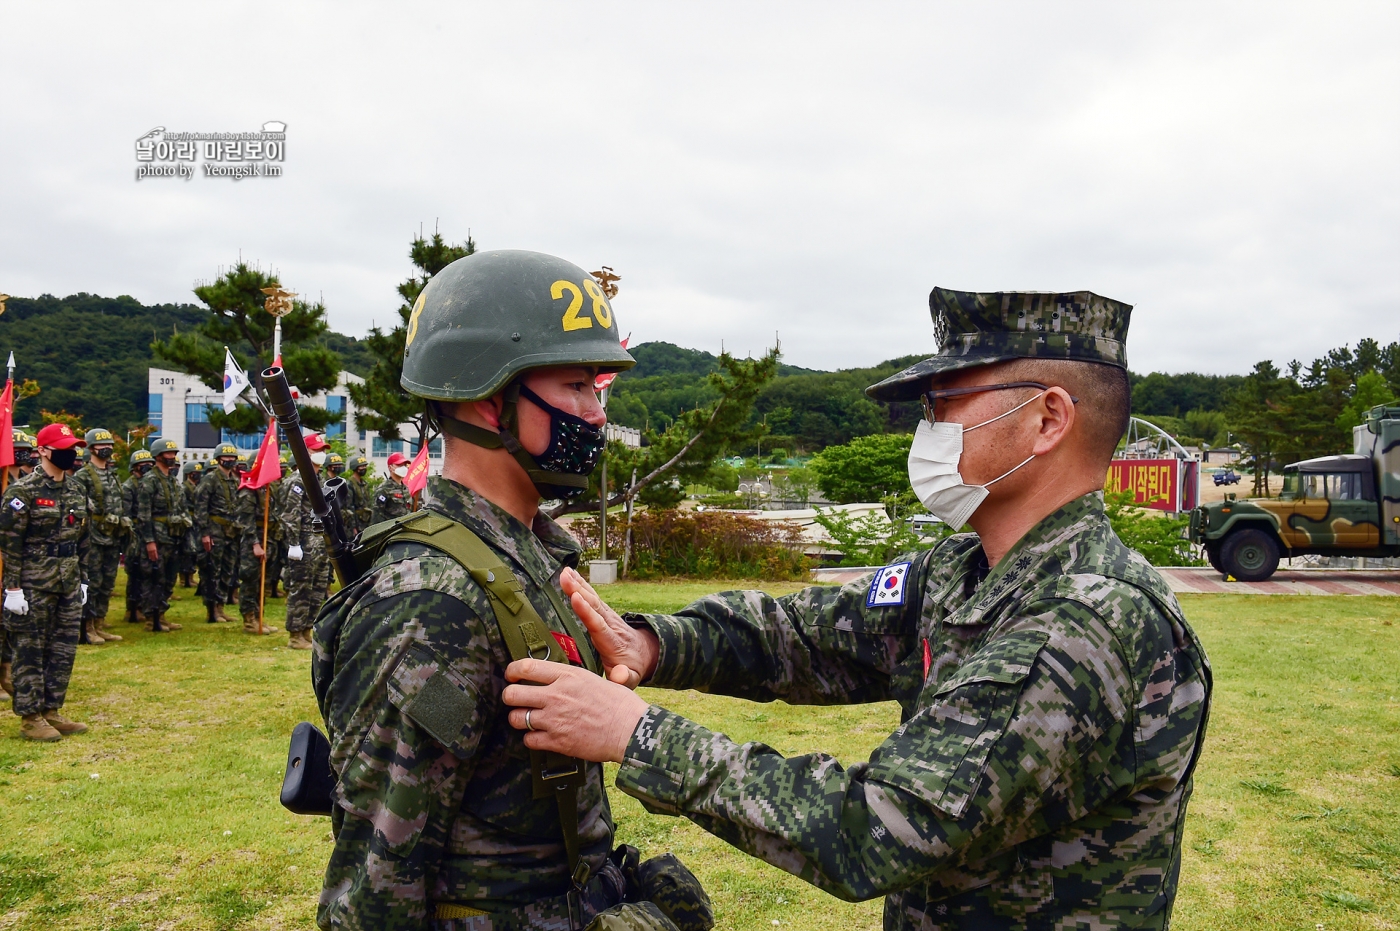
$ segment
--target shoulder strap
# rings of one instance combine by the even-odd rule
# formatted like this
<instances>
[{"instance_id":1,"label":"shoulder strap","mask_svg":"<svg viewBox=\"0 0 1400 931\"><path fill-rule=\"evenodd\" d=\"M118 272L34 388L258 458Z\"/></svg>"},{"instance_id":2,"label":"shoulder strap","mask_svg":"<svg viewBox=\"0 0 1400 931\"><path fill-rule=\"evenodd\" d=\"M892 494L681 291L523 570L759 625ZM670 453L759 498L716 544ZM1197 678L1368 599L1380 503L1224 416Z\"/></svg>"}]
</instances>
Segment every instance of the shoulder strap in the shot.
<instances>
[{"instance_id":1,"label":"shoulder strap","mask_svg":"<svg viewBox=\"0 0 1400 931\"><path fill-rule=\"evenodd\" d=\"M92 490L92 495L96 501L99 512L105 515L106 512L104 491L102 487L103 481L102 477L97 471L90 462L84 465L84 470L90 474Z\"/></svg>"},{"instance_id":2,"label":"shoulder strap","mask_svg":"<svg viewBox=\"0 0 1400 931\"><path fill-rule=\"evenodd\" d=\"M458 562L487 594L504 641L513 661L528 658L568 664L569 659L525 594L521 583L484 541L463 524L425 509L377 525L367 545L374 548L375 558L389 542L412 541L436 549ZM579 889L588 880L588 865L580 859L578 832L578 791L587 777L584 762L555 753L530 750L534 799L555 797L572 880ZM598 672L596 657L586 636L573 638L581 651L588 649L586 666L593 672ZM560 618L567 623L573 614Z\"/></svg>"}]
</instances>

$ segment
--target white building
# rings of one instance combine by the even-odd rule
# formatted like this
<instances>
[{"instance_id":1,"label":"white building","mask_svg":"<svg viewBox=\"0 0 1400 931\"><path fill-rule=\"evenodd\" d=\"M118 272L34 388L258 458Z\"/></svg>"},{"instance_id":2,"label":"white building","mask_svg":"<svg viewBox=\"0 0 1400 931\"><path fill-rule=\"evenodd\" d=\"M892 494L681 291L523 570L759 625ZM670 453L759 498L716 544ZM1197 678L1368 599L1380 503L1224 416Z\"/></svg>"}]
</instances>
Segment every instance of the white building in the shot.
<instances>
[{"instance_id":1,"label":"white building","mask_svg":"<svg viewBox=\"0 0 1400 931\"><path fill-rule=\"evenodd\" d=\"M148 370L148 422L156 428L155 436L172 439L181 447L183 459L207 459L219 443L228 442L253 455L262 443L263 433L235 434L215 428L209 421L208 408L222 409L223 392L213 392L197 377L175 371L152 368ZM365 455L372 461L374 474L385 475L388 455L397 451L411 458L417 453L416 428L403 425L402 435L414 439L382 440L377 431L360 429L357 424L354 404L345 386L364 382L359 376L342 371L334 390L299 399L299 406L324 408L345 414L343 421L327 428L327 439L343 437L352 454ZM442 462L442 441L440 437L429 442L429 474L440 474Z\"/></svg>"}]
</instances>

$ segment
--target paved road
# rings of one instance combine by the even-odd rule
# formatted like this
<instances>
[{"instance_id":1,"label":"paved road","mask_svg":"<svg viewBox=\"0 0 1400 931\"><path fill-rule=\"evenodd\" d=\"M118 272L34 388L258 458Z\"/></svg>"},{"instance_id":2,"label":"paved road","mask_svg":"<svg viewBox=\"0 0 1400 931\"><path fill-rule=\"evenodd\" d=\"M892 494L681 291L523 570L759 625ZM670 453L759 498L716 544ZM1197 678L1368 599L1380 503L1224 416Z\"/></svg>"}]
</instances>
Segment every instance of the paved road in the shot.
<instances>
[{"instance_id":1,"label":"paved road","mask_svg":"<svg viewBox=\"0 0 1400 931\"><path fill-rule=\"evenodd\" d=\"M1400 596L1400 570L1283 569L1266 582L1226 582L1220 573L1210 568L1164 568L1160 570L1174 592L1195 594L1218 593L1274 595L1373 595ZM874 567L835 569L818 569L813 571L814 580L841 585L874 571Z\"/></svg>"}]
</instances>

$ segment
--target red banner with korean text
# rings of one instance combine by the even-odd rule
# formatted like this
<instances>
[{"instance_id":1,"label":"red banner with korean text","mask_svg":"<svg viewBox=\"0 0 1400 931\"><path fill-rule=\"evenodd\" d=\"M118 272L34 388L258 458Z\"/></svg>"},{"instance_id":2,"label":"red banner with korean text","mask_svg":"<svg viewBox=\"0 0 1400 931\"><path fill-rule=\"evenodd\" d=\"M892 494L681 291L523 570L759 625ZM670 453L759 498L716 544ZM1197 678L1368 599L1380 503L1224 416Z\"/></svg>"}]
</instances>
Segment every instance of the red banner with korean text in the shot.
<instances>
[{"instance_id":1,"label":"red banner with korean text","mask_svg":"<svg viewBox=\"0 0 1400 931\"><path fill-rule=\"evenodd\" d=\"M1112 459L1106 478L1105 489L1114 492L1128 490L1133 492L1135 505L1171 512L1183 510L1180 498L1180 461L1174 458L1158 459Z\"/></svg>"}]
</instances>

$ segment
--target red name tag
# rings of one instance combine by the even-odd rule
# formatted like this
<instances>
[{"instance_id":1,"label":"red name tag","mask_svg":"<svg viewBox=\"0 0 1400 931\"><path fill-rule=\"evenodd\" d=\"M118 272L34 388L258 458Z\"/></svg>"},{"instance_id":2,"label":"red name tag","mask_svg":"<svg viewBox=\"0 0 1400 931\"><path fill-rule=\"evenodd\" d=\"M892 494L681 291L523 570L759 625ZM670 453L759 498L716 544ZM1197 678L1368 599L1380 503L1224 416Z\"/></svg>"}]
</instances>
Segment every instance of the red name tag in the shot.
<instances>
[{"instance_id":1,"label":"red name tag","mask_svg":"<svg viewBox=\"0 0 1400 931\"><path fill-rule=\"evenodd\" d=\"M553 636L572 664L582 665L582 659L574 639L567 635L556 632L551 632Z\"/></svg>"},{"instance_id":2,"label":"red name tag","mask_svg":"<svg viewBox=\"0 0 1400 931\"><path fill-rule=\"evenodd\" d=\"M45 498L38 498L35 502L36 505L42 507L52 507L56 506L56 500Z\"/></svg>"}]
</instances>

